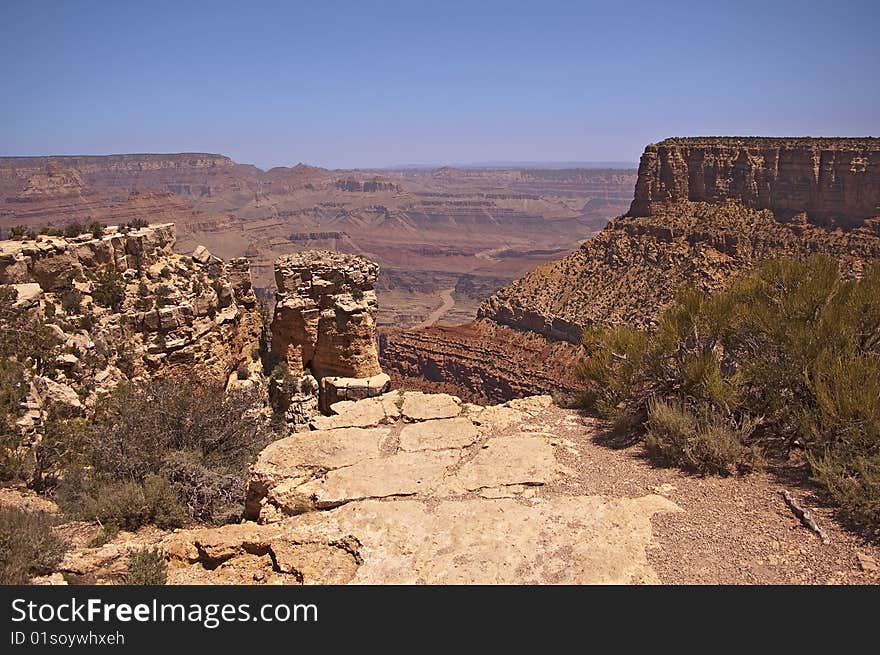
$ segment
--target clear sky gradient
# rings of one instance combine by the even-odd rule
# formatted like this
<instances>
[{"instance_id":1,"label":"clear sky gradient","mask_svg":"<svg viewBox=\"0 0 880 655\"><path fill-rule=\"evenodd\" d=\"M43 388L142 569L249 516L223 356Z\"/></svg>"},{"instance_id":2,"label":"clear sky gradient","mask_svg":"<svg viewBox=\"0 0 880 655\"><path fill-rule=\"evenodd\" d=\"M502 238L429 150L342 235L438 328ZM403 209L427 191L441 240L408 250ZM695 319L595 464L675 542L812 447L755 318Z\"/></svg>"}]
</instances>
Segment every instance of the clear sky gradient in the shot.
<instances>
[{"instance_id":1,"label":"clear sky gradient","mask_svg":"<svg viewBox=\"0 0 880 655\"><path fill-rule=\"evenodd\" d=\"M240 162L266 167L304 162L329 167L378 167L406 163L464 163L490 161L637 161L644 144L679 135L880 135L880 0L870 0L581 2L531 1L288 2L92 1L0 0L0 155L203 151L225 153Z\"/></svg>"}]
</instances>

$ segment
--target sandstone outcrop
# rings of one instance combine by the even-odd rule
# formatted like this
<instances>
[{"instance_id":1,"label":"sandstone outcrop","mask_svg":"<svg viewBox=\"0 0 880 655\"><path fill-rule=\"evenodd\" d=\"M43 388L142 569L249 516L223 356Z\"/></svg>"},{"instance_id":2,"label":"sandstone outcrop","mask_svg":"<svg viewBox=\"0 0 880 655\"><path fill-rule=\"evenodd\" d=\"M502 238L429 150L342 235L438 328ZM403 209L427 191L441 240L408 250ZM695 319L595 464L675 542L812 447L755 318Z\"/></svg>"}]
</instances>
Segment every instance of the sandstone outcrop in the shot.
<instances>
[{"instance_id":1,"label":"sandstone outcrop","mask_svg":"<svg viewBox=\"0 0 880 655\"><path fill-rule=\"evenodd\" d=\"M812 222L849 227L861 224L865 219L880 216L880 138L761 138L704 137L700 138L672 138L647 146L641 160L634 198L629 214L633 216L650 216L658 205L681 200L713 202L735 200L747 207L758 209L770 209L782 218L805 211Z\"/></svg>"},{"instance_id":2,"label":"sandstone outcrop","mask_svg":"<svg viewBox=\"0 0 880 655\"><path fill-rule=\"evenodd\" d=\"M375 317L377 306L374 284L379 272L379 266L361 257L327 251L307 251L281 257L276 263L275 272L277 290L274 314L271 326L273 358L285 364L288 371L295 374L301 370L317 380L321 390L321 406L325 409L336 401L377 395L388 390L389 380L382 373L378 360Z\"/></svg>"},{"instance_id":3,"label":"sandstone outcrop","mask_svg":"<svg viewBox=\"0 0 880 655\"><path fill-rule=\"evenodd\" d=\"M0 241L0 285L10 285L17 293L17 303L40 318L58 344L53 378L34 377L32 394L36 407L57 402L77 410L90 406L96 397L122 380L146 376L181 374L225 384L242 363L259 370L259 342L261 323L246 258L224 262L212 256L199 260L172 252L176 234L172 224L159 224L137 229L106 228L97 239L90 233L74 238L39 236L36 240Z\"/></svg>"}]
</instances>

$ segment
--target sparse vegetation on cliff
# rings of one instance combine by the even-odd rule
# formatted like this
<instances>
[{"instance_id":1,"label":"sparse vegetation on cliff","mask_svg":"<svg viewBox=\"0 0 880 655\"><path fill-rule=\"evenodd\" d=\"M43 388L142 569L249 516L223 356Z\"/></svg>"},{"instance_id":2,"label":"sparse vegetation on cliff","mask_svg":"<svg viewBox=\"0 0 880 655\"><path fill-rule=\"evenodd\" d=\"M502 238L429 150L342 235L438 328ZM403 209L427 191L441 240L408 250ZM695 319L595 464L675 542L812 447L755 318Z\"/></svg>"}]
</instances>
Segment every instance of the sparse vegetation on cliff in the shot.
<instances>
[{"instance_id":1,"label":"sparse vegetation on cliff","mask_svg":"<svg viewBox=\"0 0 880 655\"><path fill-rule=\"evenodd\" d=\"M251 414L257 404L254 394L242 391L225 394L221 388L184 379L155 380L142 385L123 384L99 404L90 422L65 421L47 434L46 443L65 443L64 456L54 460L54 467L63 471L58 488L58 502L66 512L119 529L133 530L148 523L170 528L191 521L218 524L239 518L244 499L246 470L256 454L270 439L258 417Z\"/></svg>"},{"instance_id":2,"label":"sparse vegetation on cliff","mask_svg":"<svg viewBox=\"0 0 880 655\"><path fill-rule=\"evenodd\" d=\"M578 372L591 386L584 403L615 422L621 434L643 437L649 452L663 460L703 472L721 472L753 465L761 452L786 452L802 444L814 478L823 485L849 518L872 528L880 528L880 268L871 268L858 280L842 280L835 260L818 255L804 260L781 260L768 263L759 272L735 282L728 290L712 295L692 290L681 291L674 304L661 315L656 332L650 333L623 327L587 331L584 341L590 353Z\"/></svg>"},{"instance_id":3,"label":"sparse vegetation on cliff","mask_svg":"<svg viewBox=\"0 0 880 655\"><path fill-rule=\"evenodd\" d=\"M53 518L41 512L31 512L16 508L6 507L0 509L0 584L4 585L27 584L32 576L49 574L61 559L65 550L64 542L52 532Z\"/></svg>"},{"instance_id":4,"label":"sparse vegetation on cliff","mask_svg":"<svg viewBox=\"0 0 880 655\"><path fill-rule=\"evenodd\" d=\"M157 548L144 548L132 552L129 556L128 570L124 582L129 585L165 585L167 577L167 565L161 551Z\"/></svg>"}]
</instances>

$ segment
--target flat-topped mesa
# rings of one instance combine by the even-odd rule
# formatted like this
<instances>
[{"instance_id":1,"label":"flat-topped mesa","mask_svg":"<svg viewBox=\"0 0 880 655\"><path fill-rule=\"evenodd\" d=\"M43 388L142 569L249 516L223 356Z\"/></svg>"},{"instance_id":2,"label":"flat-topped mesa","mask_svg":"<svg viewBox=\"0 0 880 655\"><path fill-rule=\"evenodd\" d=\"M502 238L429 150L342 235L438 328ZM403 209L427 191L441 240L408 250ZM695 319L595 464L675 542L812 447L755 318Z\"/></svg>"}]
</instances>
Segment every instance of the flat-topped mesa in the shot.
<instances>
[{"instance_id":1,"label":"flat-topped mesa","mask_svg":"<svg viewBox=\"0 0 880 655\"><path fill-rule=\"evenodd\" d=\"M366 397L387 391L390 379L383 374L378 361L378 354L375 317L378 307L374 286L379 272L378 264L361 257L331 251L306 251L281 257L274 263L277 288L276 303L272 324L272 353L279 361L285 362L290 373L303 371L311 374L319 382L321 391L321 407L325 410L334 402L352 397Z\"/></svg>"},{"instance_id":2,"label":"flat-topped mesa","mask_svg":"<svg viewBox=\"0 0 880 655\"><path fill-rule=\"evenodd\" d=\"M629 213L630 217L653 215L660 205L681 201L721 202L730 199L754 209L769 209L783 219L804 211L812 223L854 228L867 219L880 216L880 138L832 138L694 137L669 139L647 146L641 159L634 197Z\"/></svg>"}]
</instances>

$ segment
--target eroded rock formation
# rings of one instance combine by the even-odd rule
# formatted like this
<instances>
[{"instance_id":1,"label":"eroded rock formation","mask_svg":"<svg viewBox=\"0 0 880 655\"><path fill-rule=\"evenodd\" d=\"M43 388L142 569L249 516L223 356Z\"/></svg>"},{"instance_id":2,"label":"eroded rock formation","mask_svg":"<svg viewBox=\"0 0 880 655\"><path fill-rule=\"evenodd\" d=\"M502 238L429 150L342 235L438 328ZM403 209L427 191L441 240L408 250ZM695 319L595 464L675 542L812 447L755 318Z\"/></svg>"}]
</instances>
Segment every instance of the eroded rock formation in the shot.
<instances>
[{"instance_id":1,"label":"eroded rock formation","mask_svg":"<svg viewBox=\"0 0 880 655\"><path fill-rule=\"evenodd\" d=\"M867 220L859 229L831 231L802 221L782 223L768 210L753 210L733 202L718 204L682 202L656 208L649 217L621 217L610 223L602 232L571 255L538 268L492 296L481 307L480 316L521 329L533 331L550 338L578 343L583 328L591 324L651 326L661 311L672 302L677 289L689 284L710 292L723 288L734 278L755 269L762 262L775 257L800 257L823 252L839 260L845 274L856 275L867 265L880 258L880 231L877 224ZM559 325L570 326L560 332Z\"/></svg>"},{"instance_id":2,"label":"eroded rock formation","mask_svg":"<svg viewBox=\"0 0 880 655\"><path fill-rule=\"evenodd\" d=\"M51 400L76 408L80 399L87 406L121 380L147 376L180 374L223 383L242 376L238 369L258 377L260 321L246 258L224 262L203 250L190 257L174 253L175 230L173 224L159 224L137 229L106 228L97 238L91 233L72 238L40 236L35 240L0 241L0 283L16 290L16 303L34 314L47 326L58 351L52 379L36 378L33 383L33 411L29 418L38 418L40 408Z\"/></svg>"},{"instance_id":3,"label":"eroded rock formation","mask_svg":"<svg viewBox=\"0 0 880 655\"><path fill-rule=\"evenodd\" d=\"M680 200L715 202L735 200L750 208L771 210L783 217L805 211L811 221L848 227L860 224L864 219L880 216L880 138L760 138L704 137L700 138L673 138L647 146L641 160L634 198L629 214L633 216L647 216L659 205Z\"/></svg>"},{"instance_id":4,"label":"eroded rock formation","mask_svg":"<svg viewBox=\"0 0 880 655\"><path fill-rule=\"evenodd\" d=\"M325 409L338 400L364 398L387 391L390 380L381 370L378 360L375 315L378 307L374 287L379 270L378 265L362 257L327 251L307 251L278 258L275 267L277 292L275 309L271 327L273 357L284 364L290 373L302 372L318 381L320 388L321 407Z\"/></svg>"},{"instance_id":5,"label":"eroded rock formation","mask_svg":"<svg viewBox=\"0 0 880 655\"><path fill-rule=\"evenodd\" d=\"M488 396L497 401L523 392L558 391L572 373L572 363L585 326L623 324L650 328L681 286L692 285L710 292L724 288L733 278L753 270L766 259L826 253L838 259L845 275L857 275L880 256L880 139L773 139L703 138L671 139L645 148L630 214L611 221L601 232L564 258L543 265L496 292L479 307L477 322L451 329L434 328L390 335L383 364L399 386L423 385L426 377L434 387L478 398L487 389L510 395ZM483 357L493 340L510 353L501 366L496 358ZM545 361L559 370L556 382L532 353L551 353ZM512 330L509 334L531 334L529 347L522 348L523 337L498 338L500 325Z\"/></svg>"}]
</instances>

